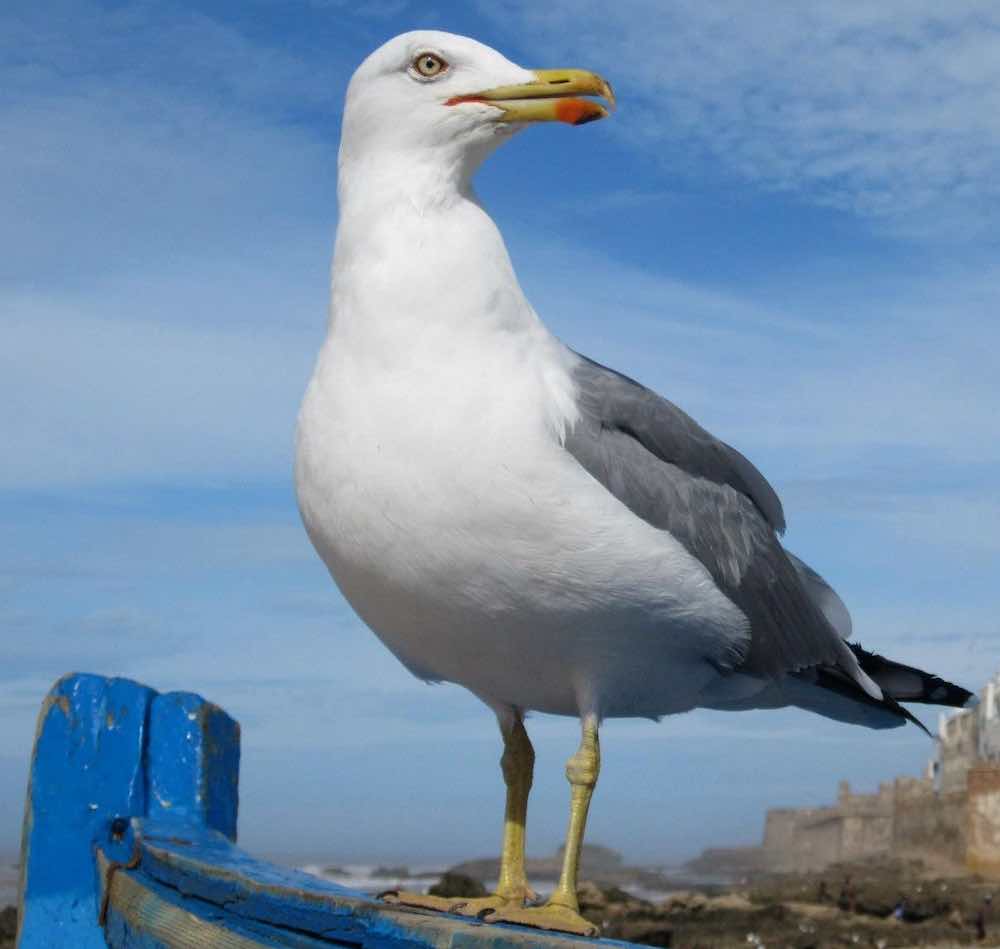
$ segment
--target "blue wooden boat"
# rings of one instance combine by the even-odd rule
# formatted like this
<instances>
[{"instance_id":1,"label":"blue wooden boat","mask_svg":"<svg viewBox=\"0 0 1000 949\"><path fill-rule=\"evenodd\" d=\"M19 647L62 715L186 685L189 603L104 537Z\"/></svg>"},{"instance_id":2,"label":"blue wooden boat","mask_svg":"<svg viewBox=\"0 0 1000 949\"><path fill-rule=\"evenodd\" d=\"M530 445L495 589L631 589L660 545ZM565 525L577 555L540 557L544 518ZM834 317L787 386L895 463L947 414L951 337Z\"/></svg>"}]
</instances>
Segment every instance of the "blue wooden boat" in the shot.
<instances>
[{"instance_id":1,"label":"blue wooden boat","mask_svg":"<svg viewBox=\"0 0 1000 949\"><path fill-rule=\"evenodd\" d=\"M43 703L36 736L23 826L18 949L95 949L106 946L145 949L253 949L257 947L320 947L498 949L514 947L628 946L623 942L600 941L506 925L489 924L383 904L359 892L254 858L236 846L240 728L222 709L192 693L160 693L130 680L71 674L56 683Z\"/></svg>"}]
</instances>

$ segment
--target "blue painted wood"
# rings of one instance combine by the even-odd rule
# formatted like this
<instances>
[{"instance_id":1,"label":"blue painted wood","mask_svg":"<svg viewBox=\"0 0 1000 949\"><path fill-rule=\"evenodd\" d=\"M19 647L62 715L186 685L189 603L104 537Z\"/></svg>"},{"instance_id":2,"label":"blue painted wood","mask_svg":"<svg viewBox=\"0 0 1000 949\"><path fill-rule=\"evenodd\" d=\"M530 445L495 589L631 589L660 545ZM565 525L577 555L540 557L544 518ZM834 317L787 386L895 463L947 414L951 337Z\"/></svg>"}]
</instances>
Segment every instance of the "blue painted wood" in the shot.
<instances>
[{"instance_id":1,"label":"blue painted wood","mask_svg":"<svg viewBox=\"0 0 1000 949\"><path fill-rule=\"evenodd\" d=\"M191 693L176 692L154 697L150 708L147 767L149 795L148 816L190 822L217 830L235 842L237 825L239 752L240 744L239 725L220 708Z\"/></svg>"},{"instance_id":2,"label":"blue painted wood","mask_svg":"<svg viewBox=\"0 0 1000 949\"><path fill-rule=\"evenodd\" d=\"M159 694L134 682L81 675L60 679L44 702L37 735L25 818L20 949L51 947L170 949L361 946L371 949L505 949L593 947L596 941L390 906L324 880L257 860L235 846L240 727L221 709L190 693ZM601 946L629 945L604 941Z\"/></svg>"},{"instance_id":3,"label":"blue painted wood","mask_svg":"<svg viewBox=\"0 0 1000 949\"><path fill-rule=\"evenodd\" d=\"M536 947L559 949L628 946L619 942L593 940L511 926L483 924L463 918L376 903L364 894L303 873L255 859L218 833L191 827L180 837L176 823L147 820L133 822L141 840L141 862L136 871L128 874L130 880L161 894L185 894L187 908L225 907L226 915L214 921L235 934L266 933L268 946L298 945L292 937L319 940L322 945L379 947L468 947L472 949L525 949Z\"/></svg>"},{"instance_id":4,"label":"blue painted wood","mask_svg":"<svg viewBox=\"0 0 1000 949\"><path fill-rule=\"evenodd\" d=\"M87 949L106 945L97 920L92 842L107 835L115 818L145 814L145 777L142 759L148 707L154 692L128 680L79 675L62 678L52 689L42 705L30 771L22 841L22 871L18 946L22 949L74 948Z\"/></svg>"},{"instance_id":5,"label":"blue painted wood","mask_svg":"<svg viewBox=\"0 0 1000 949\"><path fill-rule=\"evenodd\" d=\"M151 813L176 821L214 828L234 839L236 832L239 738L238 725L219 708L190 693L160 694L133 681L80 674L60 678L42 704L31 766L22 837L22 873L18 944L21 949L74 946L83 949L107 945L98 920L100 887L95 875L93 848L99 844L115 860L130 860L129 819Z\"/></svg>"}]
</instances>

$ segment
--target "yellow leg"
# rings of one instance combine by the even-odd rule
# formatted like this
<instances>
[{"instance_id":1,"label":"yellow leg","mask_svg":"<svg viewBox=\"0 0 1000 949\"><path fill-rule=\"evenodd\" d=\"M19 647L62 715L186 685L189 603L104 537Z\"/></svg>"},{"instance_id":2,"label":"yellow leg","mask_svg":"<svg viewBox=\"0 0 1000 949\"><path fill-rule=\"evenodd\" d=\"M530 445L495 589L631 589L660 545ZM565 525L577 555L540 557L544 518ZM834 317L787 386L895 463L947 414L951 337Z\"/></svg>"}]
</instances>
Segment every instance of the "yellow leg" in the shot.
<instances>
[{"instance_id":1,"label":"yellow leg","mask_svg":"<svg viewBox=\"0 0 1000 949\"><path fill-rule=\"evenodd\" d=\"M501 862L497 896L522 903L531 896L525 870L525 842L528 799L533 780L535 753L521 719L517 718L511 728L503 730L504 750L501 760L501 767L507 791L506 798Z\"/></svg>"},{"instance_id":2,"label":"yellow leg","mask_svg":"<svg viewBox=\"0 0 1000 949\"><path fill-rule=\"evenodd\" d=\"M520 715L509 719L501 719L501 731L504 743L504 750L500 762L506 788L506 800L499 880L496 892L492 896L467 900L454 910L463 915L481 915L508 905L519 907L534 896L528 884L525 868L525 837L528 799L532 784L535 754Z\"/></svg>"},{"instance_id":3,"label":"yellow leg","mask_svg":"<svg viewBox=\"0 0 1000 949\"><path fill-rule=\"evenodd\" d=\"M519 713L514 713L501 716L500 725L505 749L500 762L507 792L499 881L496 893L488 897L467 899L433 896L405 891L388 891L380 896L387 902L404 906L476 916L509 906L520 908L535 895L528 886L525 869L525 833L528 799L533 777L535 754Z\"/></svg>"},{"instance_id":4,"label":"yellow leg","mask_svg":"<svg viewBox=\"0 0 1000 949\"><path fill-rule=\"evenodd\" d=\"M491 922L513 922L540 928L589 935L596 934L596 927L580 916L577 895L577 879L580 855L590 803L600 770L600 752L597 720L589 715L583 720L581 745L567 763L566 774L571 787L570 815L560 881L549 899L542 907L520 909L512 906L504 907L486 917Z\"/></svg>"},{"instance_id":5,"label":"yellow leg","mask_svg":"<svg viewBox=\"0 0 1000 949\"><path fill-rule=\"evenodd\" d=\"M598 729L595 718L586 718L583 723L583 733L580 748L567 762L566 774L571 787L571 799L570 816L560 880L546 906L562 906L578 912L577 890L579 861L591 799L600 771L600 753Z\"/></svg>"}]
</instances>

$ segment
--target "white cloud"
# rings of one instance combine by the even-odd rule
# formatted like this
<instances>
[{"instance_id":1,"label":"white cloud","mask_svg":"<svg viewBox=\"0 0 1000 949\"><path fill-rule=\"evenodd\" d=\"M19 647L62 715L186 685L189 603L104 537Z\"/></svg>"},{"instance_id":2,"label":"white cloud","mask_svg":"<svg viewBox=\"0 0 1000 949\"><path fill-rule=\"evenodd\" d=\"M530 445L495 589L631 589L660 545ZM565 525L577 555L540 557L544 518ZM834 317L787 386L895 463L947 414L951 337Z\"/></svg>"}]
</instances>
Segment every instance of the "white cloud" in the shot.
<instances>
[{"instance_id":1,"label":"white cloud","mask_svg":"<svg viewBox=\"0 0 1000 949\"><path fill-rule=\"evenodd\" d=\"M993 274L969 276L963 269L895 283L882 290L813 283L811 309L800 315L781 287L747 297L711 290L617 264L600 254L551 243L525 250L525 282L539 310L569 343L657 388L753 457L775 482L858 478L869 483L888 467L906 491L965 467L989 468L1000 463L1000 422L994 410L999 394L993 356L1000 341L993 316L1000 302L1000 283ZM288 477L295 414L322 331L325 290L325 254L317 252L311 271L293 255L266 268L196 266L186 273L117 278L93 292L0 292L8 318L0 388L9 410L1 422L9 456L1 478L9 486L36 486L129 479L161 480L179 477Z\"/></svg>"},{"instance_id":2,"label":"white cloud","mask_svg":"<svg viewBox=\"0 0 1000 949\"><path fill-rule=\"evenodd\" d=\"M342 10L349 7L354 14L365 17L382 20L390 20L395 19L411 8L410 0L363 0L359 2L355 0L308 0L312 5L321 10Z\"/></svg>"},{"instance_id":3,"label":"white cloud","mask_svg":"<svg viewBox=\"0 0 1000 949\"><path fill-rule=\"evenodd\" d=\"M182 5L159 4L145 0L112 6L87 0L54 0L43 7L28 4L12 5L1 12L5 42L19 53L2 64L9 102L16 103L44 92L86 98L113 84L122 92L117 107L139 119L147 109L155 121L162 105L181 97L210 106L251 107L257 115L279 116L291 108L319 107L333 111L339 110L340 92L352 66L334 54L317 60L281 42L281 34L257 34L252 38L240 29L236 18L214 17Z\"/></svg>"},{"instance_id":4,"label":"white cloud","mask_svg":"<svg viewBox=\"0 0 1000 949\"><path fill-rule=\"evenodd\" d=\"M911 486L965 464L987 469L1000 463L1000 422L995 411L1000 392L994 356L1000 337L994 314L1000 310L1000 275L995 270L975 271L961 267L925 274L859 275L856 283L820 274L799 288L780 280L744 295L688 283L613 261L596 252L549 243L515 245L514 261L525 260L524 280L540 313L572 346L635 376L682 406L718 435L736 443L775 479L834 476L869 479L885 466L907 467Z\"/></svg>"},{"instance_id":5,"label":"white cloud","mask_svg":"<svg viewBox=\"0 0 1000 949\"><path fill-rule=\"evenodd\" d=\"M142 479L163 482L180 477L219 477L240 472L245 478L290 471L292 435L298 400L308 377L316 335L261 328L250 330L209 324L204 327L93 315L101 303L93 300L81 314L78 301L54 303L34 296L6 301L9 308L2 358L5 416L3 427L6 455L1 482L7 486L41 488L64 484Z\"/></svg>"},{"instance_id":6,"label":"white cloud","mask_svg":"<svg viewBox=\"0 0 1000 949\"><path fill-rule=\"evenodd\" d=\"M122 273L157 273L179 284L196 272L212 286L222 278L286 263L301 251L302 234L309 232L310 245L324 255L334 211L335 148L296 128L289 129L166 92L131 89L125 80L67 94L38 93L0 109L0 118L18 147L0 150L0 194L8 211L0 221L0 242L6 251L0 265L0 282L15 286L92 287ZM230 269L212 272L224 260Z\"/></svg>"},{"instance_id":7,"label":"white cloud","mask_svg":"<svg viewBox=\"0 0 1000 949\"><path fill-rule=\"evenodd\" d=\"M813 516L864 522L873 535L877 532L888 546L901 543L945 557L953 567L962 566L966 573L988 571L993 558L1000 552L1000 494L995 483L932 488L921 476L904 469L870 473L867 477L817 479L786 482L782 493L786 505ZM941 463L940 470L947 473L949 465Z\"/></svg>"},{"instance_id":8,"label":"white cloud","mask_svg":"<svg viewBox=\"0 0 1000 949\"><path fill-rule=\"evenodd\" d=\"M0 360L0 426L6 450L0 485L32 488L134 478L163 481L176 477L288 472L295 412L323 329L334 206L335 145L298 125L283 123L281 110L319 104L334 112L343 82L334 80L344 65L307 67L288 53L250 42L235 29L195 14L135 5L113 11L85 3L38 11L22 8L0 14L7 41L19 43L19 56L0 62L0 83L5 89L0 118L15 148L0 149L0 200L8 211L0 219L0 306L5 330Z\"/></svg>"},{"instance_id":9,"label":"white cloud","mask_svg":"<svg viewBox=\"0 0 1000 949\"><path fill-rule=\"evenodd\" d=\"M482 11L547 62L561 60L600 69L619 89L621 107L611 127L648 153L657 155L676 173L699 178L707 161L767 188L797 192L807 199L869 216L898 231L966 238L971 226L981 233L993 228L1000 190L1000 15L991 0L963 0L945 5L927 0L889 0L876 4L858 0L831 3L771 2L764 6L729 0L706 4L697 0L627 0L614 6L587 0L560 4L513 3L497 14L494 5L481 4Z\"/></svg>"}]
</instances>

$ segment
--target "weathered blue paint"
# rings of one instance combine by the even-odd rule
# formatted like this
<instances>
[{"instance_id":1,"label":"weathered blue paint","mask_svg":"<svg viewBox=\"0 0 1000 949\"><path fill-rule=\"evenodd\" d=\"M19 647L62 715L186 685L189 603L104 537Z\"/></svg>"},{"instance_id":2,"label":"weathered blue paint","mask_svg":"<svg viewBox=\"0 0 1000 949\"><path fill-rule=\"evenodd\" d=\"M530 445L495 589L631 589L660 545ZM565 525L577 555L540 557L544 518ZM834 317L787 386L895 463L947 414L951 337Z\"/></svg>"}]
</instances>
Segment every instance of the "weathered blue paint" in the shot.
<instances>
[{"instance_id":1,"label":"weathered blue paint","mask_svg":"<svg viewBox=\"0 0 1000 949\"><path fill-rule=\"evenodd\" d=\"M145 811L145 777L142 760L148 707L154 692L128 680L79 675L62 678L52 689L42 705L30 771L22 845L22 868L19 949L43 949L72 946L77 949L105 946L103 934L97 922L92 841L107 834L112 821L121 816L142 815Z\"/></svg>"},{"instance_id":2,"label":"weathered blue paint","mask_svg":"<svg viewBox=\"0 0 1000 949\"><path fill-rule=\"evenodd\" d=\"M509 926L483 924L465 919L377 903L363 894L303 873L275 866L248 855L217 832L192 828L179 838L175 822L135 821L140 836L141 862L136 872L127 874L131 885L140 885L160 897L183 893L185 909L196 907L207 919L244 938L266 935L265 946L298 945L293 939L319 940L322 945L379 947L440 947L444 949L527 949L531 947L594 949L594 940ZM225 917L211 916L211 908L225 907ZM599 947L624 946L628 944L602 941ZM143 928L135 922L131 929Z\"/></svg>"},{"instance_id":3,"label":"weathered blue paint","mask_svg":"<svg viewBox=\"0 0 1000 949\"><path fill-rule=\"evenodd\" d=\"M178 692L155 696L150 707L147 764L149 798L147 814L152 817L174 819L213 828L235 841L238 809L239 725L220 708L191 693Z\"/></svg>"},{"instance_id":4,"label":"weathered blue paint","mask_svg":"<svg viewBox=\"0 0 1000 949\"><path fill-rule=\"evenodd\" d=\"M22 872L18 944L21 949L74 946L80 949L107 945L98 922L100 882L95 880L94 846L101 846L111 859L127 863L132 849L128 820L155 813L217 829L235 839L239 750L238 725L218 707L185 692L162 695L133 681L80 674L59 679L42 704L30 773L22 839Z\"/></svg>"},{"instance_id":5,"label":"weathered blue paint","mask_svg":"<svg viewBox=\"0 0 1000 949\"><path fill-rule=\"evenodd\" d=\"M235 846L240 727L219 708L190 693L159 694L132 681L73 675L59 681L45 701L40 718L25 819L20 949L118 947L134 949L249 949L284 946L306 949L330 945L386 949L502 949L594 947L594 940L475 921L381 904L359 893L302 873L257 860ZM603 941L600 946L628 946Z\"/></svg>"},{"instance_id":6,"label":"weathered blue paint","mask_svg":"<svg viewBox=\"0 0 1000 949\"><path fill-rule=\"evenodd\" d=\"M304 949L329 949L330 942L310 935L235 916L215 904L162 884L139 872L134 874L119 873L112 881L113 895L105 922L108 946L181 949L188 947L223 949L257 949L262 946L295 946Z\"/></svg>"}]
</instances>

